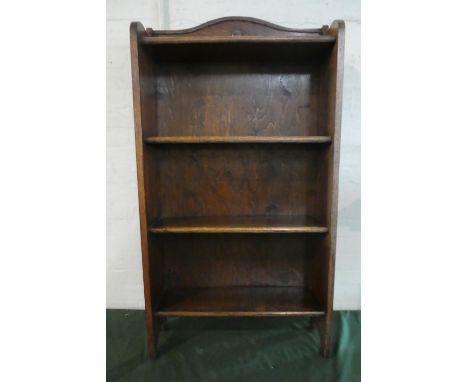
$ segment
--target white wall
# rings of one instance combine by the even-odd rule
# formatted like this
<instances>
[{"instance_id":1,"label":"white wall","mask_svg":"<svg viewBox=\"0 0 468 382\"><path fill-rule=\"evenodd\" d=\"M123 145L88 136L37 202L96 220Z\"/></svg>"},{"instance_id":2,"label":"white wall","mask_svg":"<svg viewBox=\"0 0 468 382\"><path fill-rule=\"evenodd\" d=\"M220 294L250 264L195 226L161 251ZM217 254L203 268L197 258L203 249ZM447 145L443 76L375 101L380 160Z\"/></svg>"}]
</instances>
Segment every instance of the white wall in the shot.
<instances>
[{"instance_id":1,"label":"white wall","mask_svg":"<svg viewBox=\"0 0 468 382\"><path fill-rule=\"evenodd\" d=\"M138 212L137 185L134 140L129 38L129 25L131 21L141 21L145 27L156 29L175 29L192 27L211 19L226 16L247 16L259 18L285 26L301 28L319 27L336 19L344 19L346 23L346 40L340 181L337 254L335 291L335 309L360 309L360 4L359 0L313 1L308 0L268 1L257 2L250 0L202 0L198 1L178 0L107 0L107 308L144 308Z\"/></svg>"}]
</instances>

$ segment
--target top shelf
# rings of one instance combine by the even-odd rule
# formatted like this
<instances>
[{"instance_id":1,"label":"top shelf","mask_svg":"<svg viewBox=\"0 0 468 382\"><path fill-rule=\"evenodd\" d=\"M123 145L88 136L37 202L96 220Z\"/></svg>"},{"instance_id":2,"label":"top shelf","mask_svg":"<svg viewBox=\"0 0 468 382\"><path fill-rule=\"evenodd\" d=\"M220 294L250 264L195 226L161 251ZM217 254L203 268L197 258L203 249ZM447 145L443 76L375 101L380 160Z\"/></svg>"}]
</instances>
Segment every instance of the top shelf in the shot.
<instances>
[{"instance_id":1,"label":"top shelf","mask_svg":"<svg viewBox=\"0 0 468 382\"><path fill-rule=\"evenodd\" d=\"M230 144L255 143L285 143L308 144L328 144L333 140L328 136L153 136L145 139L145 142L149 144L203 144L207 143Z\"/></svg>"},{"instance_id":2,"label":"top shelf","mask_svg":"<svg viewBox=\"0 0 468 382\"><path fill-rule=\"evenodd\" d=\"M171 44L205 44L244 43L294 43L317 43L328 44L336 42L334 36L316 34L315 35L296 37L274 37L252 36L183 36L143 36L141 42L144 44L152 45Z\"/></svg>"}]
</instances>

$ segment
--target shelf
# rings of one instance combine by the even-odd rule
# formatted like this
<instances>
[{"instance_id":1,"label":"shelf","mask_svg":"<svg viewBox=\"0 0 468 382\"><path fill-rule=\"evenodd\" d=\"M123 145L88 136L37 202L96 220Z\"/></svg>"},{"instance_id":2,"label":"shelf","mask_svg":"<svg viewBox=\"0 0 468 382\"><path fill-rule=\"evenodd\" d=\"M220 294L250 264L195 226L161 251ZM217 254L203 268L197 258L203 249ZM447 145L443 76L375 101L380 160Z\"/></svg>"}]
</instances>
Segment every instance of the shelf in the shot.
<instances>
[{"instance_id":1,"label":"shelf","mask_svg":"<svg viewBox=\"0 0 468 382\"><path fill-rule=\"evenodd\" d=\"M325 313L319 309L311 291L300 287L212 287L208 288L201 288L171 289L165 292L159 310L156 314L160 316L286 316L310 316L321 315Z\"/></svg>"},{"instance_id":2,"label":"shelf","mask_svg":"<svg viewBox=\"0 0 468 382\"><path fill-rule=\"evenodd\" d=\"M162 233L324 233L328 232L328 228L320 225L312 217L296 216L271 216L267 217L189 217L167 218L156 221L149 229L150 232L159 234Z\"/></svg>"},{"instance_id":3,"label":"shelf","mask_svg":"<svg viewBox=\"0 0 468 382\"><path fill-rule=\"evenodd\" d=\"M280 37L276 36L272 37L252 36L241 36L237 35L233 36L143 36L141 42L144 44L152 45L171 44L205 44L244 43L266 43L270 44L287 43L316 43L329 44L335 42L335 37L327 35L314 34L309 36L291 37Z\"/></svg>"},{"instance_id":4,"label":"shelf","mask_svg":"<svg viewBox=\"0 0 468 382\"><path fill-rule=\"evenodd\" d=\"M208 143L219 144L244 144L283 143L306 144L328 144L333 140L328 136L291 136L287 137L283 136L282 137L262 136L153 136L145 139L145 142L149 144L204 144Z\"/></svg>"}]
</instances>

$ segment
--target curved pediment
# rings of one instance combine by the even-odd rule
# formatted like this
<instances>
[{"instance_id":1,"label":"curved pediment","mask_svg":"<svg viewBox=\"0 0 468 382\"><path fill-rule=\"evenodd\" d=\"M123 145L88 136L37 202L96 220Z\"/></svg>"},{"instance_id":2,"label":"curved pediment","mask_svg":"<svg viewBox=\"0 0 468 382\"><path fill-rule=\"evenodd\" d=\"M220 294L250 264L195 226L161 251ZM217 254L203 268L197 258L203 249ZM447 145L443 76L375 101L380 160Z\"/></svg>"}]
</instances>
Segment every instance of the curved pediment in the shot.
<instances>
[{"instance_id":1,"label":"curved pediment","mask_svg":"<svg viewBox=\"0 0 468 382\"><path fill-rule=\"evenodd\" d=\"M310 29L298 29L290 28L278 25L259 19L248 17L237 17L225 17L212 20L192 28L177 30L153 30L150 28L146 29L149 36L183 35L192 36L260 36L283 37L308 36L312 34L325 34L328 30L328 26L324 26L320 28Z\"/></svg>"}]
</instances>

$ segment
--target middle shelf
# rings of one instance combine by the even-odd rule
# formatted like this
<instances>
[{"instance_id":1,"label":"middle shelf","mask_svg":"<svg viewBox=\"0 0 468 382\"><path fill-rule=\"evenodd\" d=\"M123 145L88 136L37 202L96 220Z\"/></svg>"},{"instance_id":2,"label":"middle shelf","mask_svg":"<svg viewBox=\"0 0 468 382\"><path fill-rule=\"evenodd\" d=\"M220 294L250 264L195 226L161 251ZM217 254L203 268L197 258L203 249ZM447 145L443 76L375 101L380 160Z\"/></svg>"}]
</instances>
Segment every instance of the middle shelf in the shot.
<instances>
[{"instance_id":1,"label":"middle shelf","mask_svg":"<svg viewBox=\"0 0 468 382\"><path fill-rule=\"evenodd\" d=\"M182 217L166 218L157 220L150 225L149 231L156 234L173 233L324 233L328 232L328 228L318 223L316 219L308 216L247 216L243 217Z\"/></svg>"},{"instance_id":2,"label":"middle shelf","mask_svg":"<svg viewBox=\"0 0 468 382\"><path fill-rule=\"evenodd\" d=\"M328 136L152 136L146 138L144 141L149 144L204 144L208 143L229 144L256 143L255 144L261 143L263 144L270 143L283 143L306 144L326 144L331 143L332 139Z\"/></svg>"}]
</instances>

